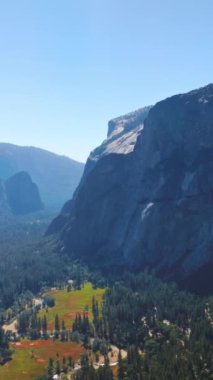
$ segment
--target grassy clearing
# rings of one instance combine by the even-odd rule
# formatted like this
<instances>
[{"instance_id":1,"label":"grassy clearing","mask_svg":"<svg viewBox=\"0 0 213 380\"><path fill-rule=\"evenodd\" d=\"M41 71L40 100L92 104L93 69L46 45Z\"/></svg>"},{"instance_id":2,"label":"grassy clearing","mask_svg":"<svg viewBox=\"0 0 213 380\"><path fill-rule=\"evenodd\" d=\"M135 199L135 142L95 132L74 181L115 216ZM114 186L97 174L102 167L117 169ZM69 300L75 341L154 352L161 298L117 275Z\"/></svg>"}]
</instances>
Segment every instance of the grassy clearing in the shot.
<instances>
[{"instance_id":1,"label":"grassy clearing","mask_svg":"<svg viewBox=\"0 0 213 380\"><path fill-rule=\"evenodd\" d=\"M72 356L76 360L78 360L80 356L84 351L83 347L79 344L71 342L64 342L50 340L44 341L39 340L34 342L30 341L24 341L19 345L16 344L12 345L14 349L14 353L12 361L8 363L4 366L0 368L0 380L33 380L38 376L44 373L47 367L49 358L57 358L61 361L63 357Z\"/></svg>"},{"instance_id":2,"label":"grassy clearing","mask_svg":"<svg viewBox=\"0 0 213 380\"><path fill-rule=\"evenodd\" d=\"M89 318L92 318L92 314L91 309L93 295L97 301L101 301L103 297L105 290L103 289L94 289L90 283L86 283L81 290L75 290L68 293L66 289L64 290L53 290L47 293L46 292L46 296L50 296L55 298L55 306L48 309L48 312L41 310L39 314L40 318L41 316L46 315L48 323L48 329L53 331L54 327L54 322L56 314L58 314L59 318L64 320L67 329L70 329L75 319L76 313L81 313L87 310L89 314Z\"/></svg>"}]
</instances>

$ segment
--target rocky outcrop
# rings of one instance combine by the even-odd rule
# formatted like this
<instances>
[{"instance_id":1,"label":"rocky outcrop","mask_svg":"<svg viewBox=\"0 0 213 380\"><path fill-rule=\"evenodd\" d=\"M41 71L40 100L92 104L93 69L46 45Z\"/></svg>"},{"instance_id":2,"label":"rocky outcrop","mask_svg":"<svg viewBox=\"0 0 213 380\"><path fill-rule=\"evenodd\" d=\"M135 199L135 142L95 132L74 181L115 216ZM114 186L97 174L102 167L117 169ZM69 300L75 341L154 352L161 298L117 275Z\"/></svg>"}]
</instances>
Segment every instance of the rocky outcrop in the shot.
<instances>
[{"instance_id":1,"label":"rocky outcrop","mask_svg":"<svg viewBox=\"0 0 213 380\"><path fill-rule=\"evenodd\" d=\"M210 268L213 262L213 95L213 84L189 93L174 96L158 103L148 111L145 120L135 121L133 114L126 131L121 119L109 124L108 138L103 145L92 153L85 170L85 174L72 202L68 204L61 216L61 223L50 226L50 232L60 232L60 245L69 252L96 266L102 267L126 267L138 270L148 267L153 269L162 277L186 282L188 278L203 278L206 268ZM130 149L126 149L124 139L129 133L135 135ZM212 275L206 287L213 290Z\"/></svg>"},{"instance_id":2,"label":"rocky outcrop","mask_svg":"<svg viewBox=\"0 0 213 380\"><path fill-rule=\"evenodd\" d=\"M151 106L149 106L141 109L128 114L109 121L108 126L108 130L107 139L102 143L100 147L96 148L90 155L87 161L84 173L83 181L87 175L94 167L97 162L102 158L108 155L113 154L128 154L133 152L136 141L139 134L142 130L144 125L144 121L147 116Z\"/></svg>"},{"instance_id":3,"label":"rocky outcrop","mask_svg":"<svg viewBox=\"0 0 213 380\"><path fill-rule=\"evenodd\" d=\"M28 173L24 172L19 172L13 176L8 179L5 184L7 201L8 205L11 210L13 214L26 214L38 211L42 209L43 205L41 201L39 192L38 188L36 184L32 182L31 178Z\"/></svg>"}]
</instances>

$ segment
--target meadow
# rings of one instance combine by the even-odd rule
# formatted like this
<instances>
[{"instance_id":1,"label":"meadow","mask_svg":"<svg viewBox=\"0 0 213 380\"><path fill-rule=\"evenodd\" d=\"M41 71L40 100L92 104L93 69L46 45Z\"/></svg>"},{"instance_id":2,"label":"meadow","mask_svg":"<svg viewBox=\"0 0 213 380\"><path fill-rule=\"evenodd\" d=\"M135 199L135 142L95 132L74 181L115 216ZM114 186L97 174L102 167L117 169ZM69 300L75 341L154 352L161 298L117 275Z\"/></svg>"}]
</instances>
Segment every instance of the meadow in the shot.
<instances>
[{"instance_id":1,"label":"meadow","mask_svg":"<svg viewBox=\"0 0 213 380\"><path fill-rule=\"evenodd\" d=\"M60 320L65 322L66 329L71 329L72 325L75 320L76 314L79 313L87 312L90 320L91 320L92 316L92 299L94 296L96 300L100 302L102 300L105 290L100 288L96 289L92 287L91 283L86 283L81 290L74 290L68 293L67 289L60 290L54 289L46 293L45 296L53 297L55 300L55 307L48 308L48 312L44 309L40 310L38 316L42 317L46 314L48 325L48 330L54 330L54 326L55 316L58 315Z\"/></svg>"},{"instance_id":2,"label":"meadow","mask_svg":"<svg viewBox=\"0 0 213 380\"><path fill-rule=\"evenodd\" d=\"M2 367L0 367L0 380L33 380L44 373L47 368L49 357L62 361L62 358L71 356L77 363L84 350L81 344L70 342L62 342L58 340L49 338L48 340L35 340L37 341L24 340L11 344L11 348L13 349L13 355L12 360ZM55 306L46 310L44 309L40 310L39 315L40 317L46 314L49 330L54 329L54 324L55 316L57 313L61 321L64 320L67 329L70 329L75 319L76 313L88 312L90 319L92 318L92 313L91 309L93 295L96 300L102 301L104 293L104 289L94 289L90 283L86 283L81 290L74 290L69 292L65 289L60 290L54 289L44 294L55 298Z\"/></svg>"},{"instance_id":3,"label":"meadow","mask_svg":"<svg viewBox=\"0 0 213 380\"><path fill-rule=\"evenodd\" d=\"M47 367L50 356L51 357L58 360L62 363L62 358L71 356L77 362L80 356L84 352L84 348L79 344L71 342L62 342L55 340L50 339L46 341L42 340L34 341L25 341L17 343L11 345L14 350L12 361L0 368L0 380L33 380L40 375L44 373Z\"/></svg>"}]
</instances>

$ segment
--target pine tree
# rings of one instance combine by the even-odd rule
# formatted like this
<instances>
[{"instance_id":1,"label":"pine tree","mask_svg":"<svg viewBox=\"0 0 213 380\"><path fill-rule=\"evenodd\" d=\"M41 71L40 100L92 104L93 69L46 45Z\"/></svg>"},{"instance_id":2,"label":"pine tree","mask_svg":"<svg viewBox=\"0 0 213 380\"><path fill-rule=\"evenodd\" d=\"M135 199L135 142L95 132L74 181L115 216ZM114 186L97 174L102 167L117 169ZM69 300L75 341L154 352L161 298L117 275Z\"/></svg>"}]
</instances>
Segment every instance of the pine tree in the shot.
<instances>
[{"instance_id":1,"label":"pine tree","mask_svg":"<svg viewBox=\"0 0 213 380\"><path fill-rule=\"evenodd\" d=\"M44 315L41 322L41 327L44 335L46 335L47 331L47 319L46 315Z\"/></svg>"},{"instance_id":2,"label":"pine tree","mask_svg":"<svg viewBox=\"0 0 213 380\"><path fill-rule=\"evenodd\" d=\"M57 360L56 363L56 368L55 369L57 375L58 373L58 376L61 372L61 368L59 360Z\"/></svg>"},{"instance_id":3,"label":"pine tree","mask_svg":"<svg viewBox=\"0 0 213 380\"><path fill-rule=\"evenodd\" d=\"M123 380L124 379L124 375L125 375L123 362L121 352L121 350L119 350L118 359L118 378L119 380Z\"/></svg>"},{"instance_id":4,"label":"pine tree","mask_svg":"<svg viewBox=\"0 0 213 380\"><path fill-rule=\"evenodd\" d=\"M66 328L64 320L62 320L62 330L66 330Z\"/></svg>"},{"instance_id":5,"label":"pine tree","mask_svg":"<svg viewBox=\"0 0 213 380\"><path fill-rule=\"evenodd\" d=\"M70 355L68 358L68 366L72 368L74 366L74 362L72 357Z\"/></svg>"},{"instance_id":6,"label":"pine tree","mask_svg":"<svg viewBox=\"0 0 213 380\"><path fill-rule=\"evenodd\" d=\"M47 374L48 380L52 380L54 367L53 364L54 366L54 362L52 358L50 358L48 363Z\"/></svg>"},{"instance_id":7,"label":"pine tree","mask_svg":"<svg viewBox=\"0 0 213 380\"><path fill-rule=\"evenodd\" d=\"M56 314L55 319L55 331L58 332L60 331L60 322L58 314Z\"/></svg>"}]
</instances>

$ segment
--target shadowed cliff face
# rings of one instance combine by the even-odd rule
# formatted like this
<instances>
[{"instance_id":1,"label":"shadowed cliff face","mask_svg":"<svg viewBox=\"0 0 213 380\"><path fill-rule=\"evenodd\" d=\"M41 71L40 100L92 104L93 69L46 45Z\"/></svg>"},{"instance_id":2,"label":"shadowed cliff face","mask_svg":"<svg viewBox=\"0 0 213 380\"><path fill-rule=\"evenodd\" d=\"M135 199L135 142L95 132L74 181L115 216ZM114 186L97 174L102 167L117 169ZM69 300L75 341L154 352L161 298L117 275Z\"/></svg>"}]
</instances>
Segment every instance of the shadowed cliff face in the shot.
<instances>
[{"instance_id":1,"label":"shadowed cliff face","mask_svg":"<svg viewBox=\"0 0 213 380\"><path fill-rule=\"evenodd\" d=\"M183 95L178 95L158 103L149 111L146 119L135 124L132 119L133 130L137 131L136 137L131 149L122 152L121 146L104 154L106 144L94 151L89 160L84 177L72 201L59 218L64 218L60 226L60 242L70 253L82 258L93 265L102 267L125 266L138 270L147 266L153 268L164 278L171 278L182 281L199 273L198 279L202 278L203 272L213 261L213 94L213 84ZM53 232L58 230L56 221L51 227ZM211 277L208 284L209 289L213 289L213 281ZM113 143L116 147L116 138Z\"/></svg>"}]
</instances>

